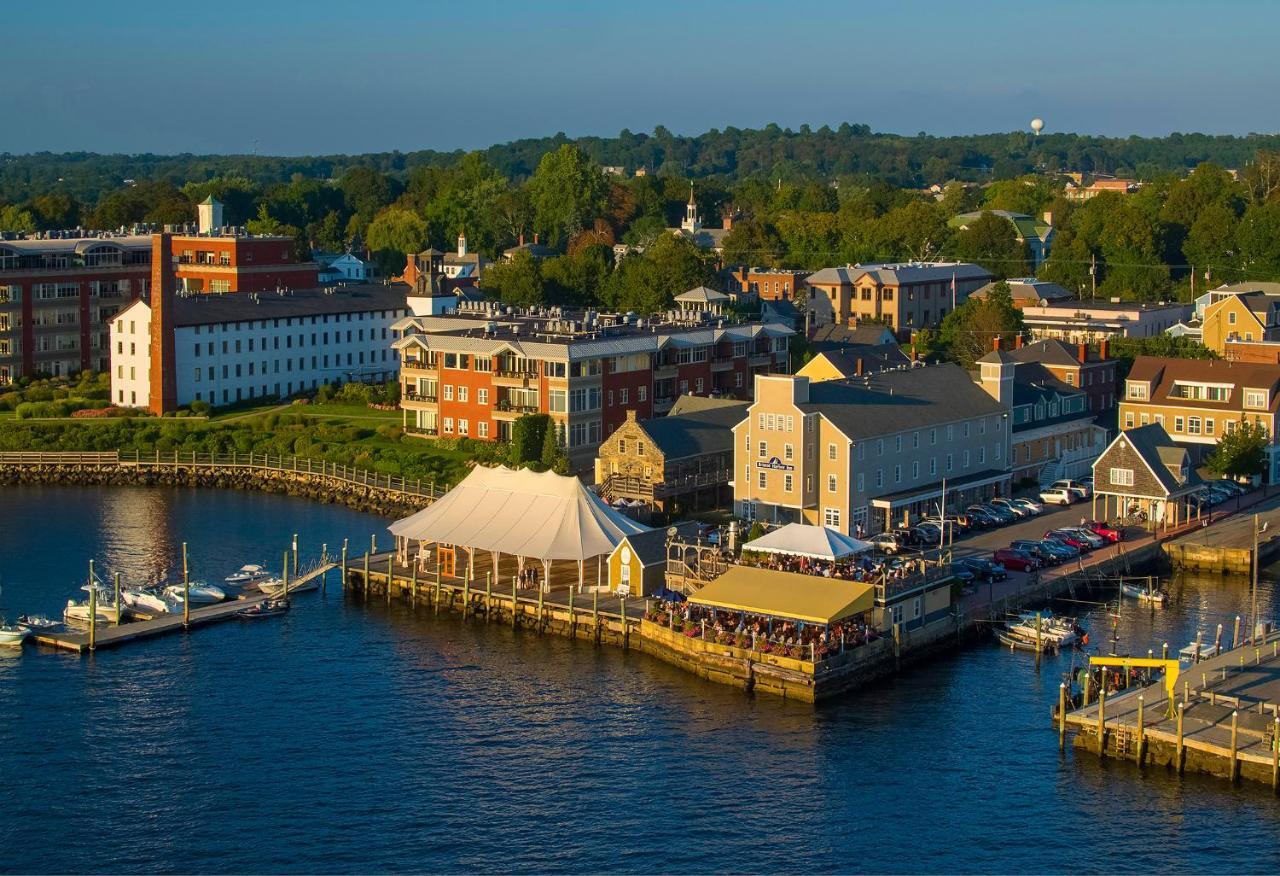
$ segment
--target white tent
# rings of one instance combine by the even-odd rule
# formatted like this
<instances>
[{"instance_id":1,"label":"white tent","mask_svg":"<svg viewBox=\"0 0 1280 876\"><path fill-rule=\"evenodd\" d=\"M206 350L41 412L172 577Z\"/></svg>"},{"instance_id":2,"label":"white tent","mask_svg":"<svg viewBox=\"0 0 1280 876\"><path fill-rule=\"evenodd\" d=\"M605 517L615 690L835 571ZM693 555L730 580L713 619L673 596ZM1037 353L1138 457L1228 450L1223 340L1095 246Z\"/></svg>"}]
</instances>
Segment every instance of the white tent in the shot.
<instances>
[{"instance_id":1,"label":"white tent","mask_svg":"<svg viewBox=\"0 0 1280 876\"><path fill-rule=\"evenodd\" d=\"M614 510L582 484L579 478L557 474L477 466L465 479L429 507L391 525L388 529L399 539L430 542L541 560L546 564L553 560L582 560L610 553L623 537L650 529Z\"/></svg>"},{"instance_id":2,"label":"white tent","mask_svg":"<svg viewBox=\"0 0 1280 876\"><path fill-rule=\"evenodd\" d=\"M861 553L871 548L870 543L843 534L831 528L797 523L790 523L743 545L743 550L800 556L818 559L833 560Z\"/></svg>"}]
</instances>

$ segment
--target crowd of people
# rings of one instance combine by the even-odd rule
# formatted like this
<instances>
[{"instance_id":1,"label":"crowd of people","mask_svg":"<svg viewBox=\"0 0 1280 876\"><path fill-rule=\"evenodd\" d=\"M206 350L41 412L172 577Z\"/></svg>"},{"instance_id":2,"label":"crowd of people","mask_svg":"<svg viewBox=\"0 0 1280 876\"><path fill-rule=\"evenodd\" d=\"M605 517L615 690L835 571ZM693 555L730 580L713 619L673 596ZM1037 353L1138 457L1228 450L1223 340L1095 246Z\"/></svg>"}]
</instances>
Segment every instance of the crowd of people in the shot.
<instances>
[{"instance_id":1,"label":"crowd of people","mask_svg":"<svg viewBox=\"0 0 1280 876\"><path fill-rule=\"evenodd\" d=\"M783 554L763 553L744 551L740 560L740 564L760 568L870 583L879 583L887 581L901 581L923 572L923 560L917 558L901 559L873 555L869 552L836 561L822 560Z\"/></svg>"},{"instance_id":2,"label":"crowd of people","mask_svg":"<svg viewBox=\"0 0 1280 876\"><path fill-rule=\"evenodd\" d=\"M708 641L799 659L820 661L875 640L880 634L860 616L825 625L754 615L744 612L708 608L677 601L663 601L648 615L648 619L692 638L703 637Z\"/></svg>"}]
</instances>

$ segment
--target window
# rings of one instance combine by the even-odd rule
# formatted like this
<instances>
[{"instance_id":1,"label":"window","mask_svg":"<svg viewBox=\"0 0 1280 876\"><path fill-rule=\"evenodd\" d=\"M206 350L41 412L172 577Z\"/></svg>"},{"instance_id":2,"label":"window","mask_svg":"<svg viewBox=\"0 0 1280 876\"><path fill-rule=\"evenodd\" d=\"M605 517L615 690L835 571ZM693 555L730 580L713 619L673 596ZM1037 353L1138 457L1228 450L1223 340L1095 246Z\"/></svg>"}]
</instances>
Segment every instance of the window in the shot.
<instances>
[{"instance_id":1,"label":"window","mask_svg":"<svg viewBox=\"0 0 1280 876\"><path fill-rule=\"evenodd\" d=\"M876 474L876 487L883 487L884 483L883 473L883 469L877 469Z\"/></svg>"},{"instance_id":2,"label":"window","mask_svg":"<svg viewBox=\"0 0 1280 876\"><path fill-rule=\"evenodd\" d=\"M836 508L824 508L823 519L823 525L830 528L839 529L840 525L840 510Z\"/></svg>"},{"instance_id":3,"label":"window","mask_svg":"<svg viewBox=\"0 0 1280 876\"><path fill-rule=\"evenodd\" d=\"M458 386L458 401L465 403L469 401L469 388L466 386Z\"/></svg>"},{"instance_id":4,"label":"window","mask_svg":"<svg viewBox=\"0 0 1280 876\"><path fill-rule=\"evenodd\" d=\"M762 490L767 489L767 472L761 470L758 474L758 487Z\"/></svg>"},{"instance_id":5,"label":"window","mask_svg":"<svg viewBox=\"0 0 1280 876\"><path fill-rule=\"evenodd\" d=\"M834 493L838 491L838 477L834 474L829 474L827 478L827 486L828 492Z\"/></svg>"},{"instance_id":6,"label":"window","mask_svg":"<svg viewBox=\"0 0 1280 876\"><path fill-rule=\"evenodd\" d=\"M452 434L454 429L454 420L450 417L446 417L442 419L443 427L443 432L447 434Z\"/></svg>"},{"instance_id":7,"label":"window","mask_svg":"<svg viewBox=\"0 0 1280 876\"><path fill-rule=\"evenodd\" d=\"M1180 433L1184 431L1184 418L1181 416L1175 416L1174 421L1174 431Z\"/></svg>"},{"instance_id":8,"label":"window","mask_svg":"<svg viewBox=\"0 0 1280 876\"><path fill-rule=\"evenodd\" d=\"M895 465L894 470L894 480L895 484L901 482L902 476L902 469L901 465Z\"/></svg>"},{"instance_id":9,"label":"window","mask_svg":"<svg viewBox=\"0 0 1280 876\"><path fill-rule=\"evenodd\" d=\"M637 398L638 402L645 402L647 397L647 387L643 386L637 387ZM739 379L741 376L739 373Z\"/></svg>"},{"instance_id":10,"label":"window","mask_svg":"<svg viewBox=\"0 0 1280 876\"><path fill-rule=\"evenodd\" d=\"M1130 411L1125 413L1125 429L1132 429L1134 426L1134 413Z\"/></svg>"},{"instance_id":11,"label":"window","mask_svg":"<svg viewBox=\"0 0 1280 876\"><path fill-rule=\"evenodd\" d=\"M1127 397L1131 399L1146 400L1147 388L1144 384L1129 382L1127 386Z\"/></svg>"},{"instance_id":12,"label":"window","mask_svg":"<svg viewBox=\"0 0 1280 876\"><path fill-rule=\"evenodd\" d=\"M1111 484L1117 486L1134 486L1134 472L1132 469L1112 467L1109 473Z\"/></svg>"},{"instance_id":13,"label":"window","mask_svg":"<svg viewBox=\"0 0 1280 876\"><path fill-rule=\"evenodd\" d=\"M919 478L919 461L912 461L912 479L915 480Z\"/></svg>"},{"instance_id":14,"label":"window","mask_svg":"<svg viewBox=\"0 0 1280 876\"><path fill-rule=\"evenodd\" d=\"M837 447L835 443L828 443L828 459L833 461L837 459Z\"/></svg>"},{"instance_id":15,"label":"window","mask_svg":"<svg viewBox=\"0 0 1280 876\"><path fill-rule=\"evenodd\" d=\"M458 419L458 434L464 436L469 435L469 421L466 419Z\"/></svg>"},{"instance_id":16,"label":"window","mask_svg":"<svg viewBox=\"0 0 1280 876\"><path fill-rule=\"evenodd\" d=\"M1246 390L1245 395L1245 406L1249 408L1266 408L1266 392L1255 390Z\"/></svg>"},{"instance_id":17,"label":"window","mask_svg":"<svg viewBox=\"0 0 1280 876\"><path fill-rule=\"evenodd\" d=\"M784 445L784 456L785 460L790 461L794 458L793 445L789 443Z\"/></svg>"},{"instance_id":18,"label":"window","mask_svg":"<svg viewBox=\"0 0 1280 876\"><path fill-rule=\"evenodd\" d=\"M1201 432L1201 418L1197 416L1192 416L1188 418L1187 427L1187 434L1194 435L1199 435Z\"/></svg>"},{"instance_id":19,"label":"window","mask_svg":"<svg viewBox=\"0 0 1280 876\"><path fill-rule=\"evenodd\" d=\"M760 441L758 445L758 454L760 458L765 458L768 456L768 452L767 443L764 441Z\"/></svg>"},{"instance_id":20,"label":"window","mask_svg":"<svg viewBox=\"0 0 1280 876\"><path fill-rule=\"evenodd\" d=\"M1215 435L1215 421L1211 418L1205 418L1204 425L1204 434L1210 436Z\"/></svg>"},{"instance_id":21,"label":"window","mask_svg":"<svg viewBox=\"0 0 1280 876\"><path fill-rule=\"evenodd\" d=\"M793 475L789 473L784 475L784 491L789 493L793 491Z\"/></svg>"},{"instance_id":22,"label":"window","mask_svg":"<svg viewBox=\"0 0 1280 876\"><path fill-rule=\"evenodd\" d=\"M453 401L453 385L447 385L447 384L443 386L443 396L444 400Z\"/></svg>"},{"instance_id":23,"label":"window","mask_svg":"<svg viewBox=\"0 0 1280 876\"><path fill-rule=\"evenodd\" d=\"M857 475L857 491L861 493L865 491L865 476L862 472Z\"/></svg>"},{"instance_id":24,"label":"window","mask_svg":"<svg viewBox=\"0 0 1280 876\"><path fill-rule=\"evenodd\" d=\"M477 402L481 405L488 405L488 388L479 388L477 391Z\"/></svg>"}]
</instances>

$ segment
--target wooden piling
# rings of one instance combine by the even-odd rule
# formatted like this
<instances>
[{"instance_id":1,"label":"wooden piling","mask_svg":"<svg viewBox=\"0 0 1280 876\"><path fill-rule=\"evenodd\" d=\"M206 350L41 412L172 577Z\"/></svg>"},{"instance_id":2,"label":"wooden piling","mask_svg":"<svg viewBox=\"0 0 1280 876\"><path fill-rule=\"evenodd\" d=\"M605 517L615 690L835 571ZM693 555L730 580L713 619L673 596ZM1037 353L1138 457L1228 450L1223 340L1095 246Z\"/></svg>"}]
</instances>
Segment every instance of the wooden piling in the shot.
<instances>
[{"instance_id":1,"label":"wooden piling","mask_svg":"<svg viewBox=\"0 0 1280 876\"><path fill-rule=\"evenodd\" d=\"M625 595L619 595L620 605L620 611L622 618L622 632L623 648L626 649L629 647L629 629L626 616L626 599Z\"/></svg>"},{"instance_id":2,"label":"wooden piling","mask_svg":"<svg viewBox=\"0 0 1280 876\"><path fill-rule=\"evenodd\" d=\"M1234 620L1233 629L1232 648L1233 650L1237 648L1240 642L1240 638L1241 616L1237 615Z\"/></svg>"},{"instance_id":3,"label":"wooden piling","mask_svg":"<svg viewBox=\"0 0 1280 876\"><path fill-rule=\"evenodd\" d=\"M183 615L183 623L184 629L189 628L190 614L189 583L189 572L187 542L182 542L183 579L184 596Z\"/></svg>"},{"instance_id":4,"label":"wooden piling","mask_svg":"<svg viewBox=\"0 0 1280 876\"><path fill-rule=\"evenodd\" d=\"M1273 793L1280 791L1280 715L1274 719L1273 726L1272 751L1272 785Z\"/></svg>"},{"instance_id":5,"label":"wooden piling","mask_svg":"<svg viewBox=\"0 0 1280 876\"><path fill-rule=\"evenodd\" d=\"M411 604L416 608L418 595L417 586L417 559L414 557L410 557L411 577Z\"/></svg>"},{"instance_id":6,"label":"wooden piling","mask_svg":"<svg viewBox=\"0 0 1280 876\"><path fill-rule=\"evenodd\" d=\"M365 598L367 599L370 589L370 553L366 552L364 556L364 561L363 566L364 570L363 579L363 587Z\"/></svg>"},{"instance_id":7,"label":"wooden piling","mask_svg":"<svg viewBox=\"0 0 1280 876\"><path fill-rule=\"evenodd\" d=\"M1099 755L1100 759L1105 758L1105 716L1104 716L1106 696L1106 686L1104 681L1099 690L1097 725L1097 733L1099 741Z\"/></svg>"},{"instance_id":8,"label":"wooden piling","mask_svg":"<svg viewBox=\"0 0 1280 876\"><path fill-rule=\"evenodd\" d=\"M88 606L89 620L89 650L92 651L96 650L96 610L97 606L94 567L94 563L92 559L89 562L89 576L88 580L89 590Z\"/></svg>"},{"instance_id":9,"label":"wooden piling","mask_svg":"<svg viewBox=\"0 0 1280 876\"><path fill-rule=\"evenodd\" d=\"M1238 747L1238 710L1233 710L1232 714L1231 729L1230 762L1229 760L1229 781L1235 782L1237 775L1237 769L1238 763L1237 759Z\"/></svg>"},{"instance_id":10,"label":"wooden piling","mask_svg":"<svg viewBox=\"0 0 1280 876\"><path fill-rule=\"evenodd\" d=\"M287 599L290 587L290 552L287 550L283 552L282 575L282 597Z\"/></svg>"},{"instance_id":11,"label":"wooden piling","mask_svg":"<svg viewBox=\"0 0 1280 876\"><path fill-rule=\"evenodd\" d=\"M1185 764L1184 722L1186 703L1178 704L1177 714L1176 731L1176 768L1178 773L1182 774Z\"/></svg>"},{"instance_id":12,"label":"wooden piling","mask_svg":"<svg viewBox=\"0 0 1280 876\"><path fill-rule=\"evenodd\" d=\"M1066 725L1067 695L1067 687L1065 683L1060 683L1058 712L1059 736L1059 743L1060 751L1065 750Z\"/></svg>"},{"instance_id":13,"label":"wooden piling","mask_svg":"<svg viewBox=\"0 0 1280 876\"><path fill-rule=\"evenodd\" d=\"M1144 765L1145 725L1145 709L1144 696L1140 694L1138 698L1137 721L1137 731L1136 750L1137 762L1140 767Z\"/></svg>"},{"instance_id":14,"label":"wooden piling","mask_svg":"<svg viewBox=\"0 0 1280 876\"><path fill-rule=\"evenodd\" d=\"M115 620L115 625L119 626L121 617L121 573L118 571L113 574L114 592Z\"/></svg>"},{"instance_id":15,"label":"wooden piling","mask_svg":"<svg viewBox=\"0 0 1280 876\"><path fill-rule=\"evenodd\" d=\"M466 569L464 569L463 582L464 580L463 593L464 600L463 607L463 618L466 619L468 615L470 606L470 578Z\"/></svg>"},{"instance_id":16,"label":"wooden piling","mask_svg":"<svg viewBox=\"0 0 1280 876\"><path fill-rule=\"evenodd\" d=\"M518 593L517 589L518 583L518 576L512 575L512 604L511 608L512 614L512 630L516 629L517 625L517 619Z\"/></svg>"},{"instance_id":17,"label":"wooden piling","mask_svg":"<svg viewBox=\"0 0 1280 876\"><path fill-rule=\"evenodd\" d=\"M345 590L347 583L348 548L347 539L344 539L341 552L341 584Z\"/></svg>"},{"instance_id":18,"label":"wooden piling","mask_svg":"<svg viewBox=\"0 0 1280 876\"><path fill-rule=\"evenodd\" d=\"M392 597L392 586L394 574L394 552L388 554L387 565L387 603L390 604Z\"/></svg>"}]
</instances>

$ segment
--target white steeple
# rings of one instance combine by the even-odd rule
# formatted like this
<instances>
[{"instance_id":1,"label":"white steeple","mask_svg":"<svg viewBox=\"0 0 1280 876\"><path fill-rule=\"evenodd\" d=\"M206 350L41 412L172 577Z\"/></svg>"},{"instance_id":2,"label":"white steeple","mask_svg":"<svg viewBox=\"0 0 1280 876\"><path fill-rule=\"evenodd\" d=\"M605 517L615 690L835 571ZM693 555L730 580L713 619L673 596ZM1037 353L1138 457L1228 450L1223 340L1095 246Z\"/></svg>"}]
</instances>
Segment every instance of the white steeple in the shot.
<instances>
[{"instance_id":1,"label":"white steeple","mask_svg":"<svg viewBox=\"0 0 1280 876\"><path fill-rule=\"evenodd\" d=\"M692 181L690 181L690 193L689 200L686 206L686 214L681 226L681 229L692 234L701 230L701 224L698 214L697 205L694 196L694 190Z\"/></svg>"}]
</instances>

